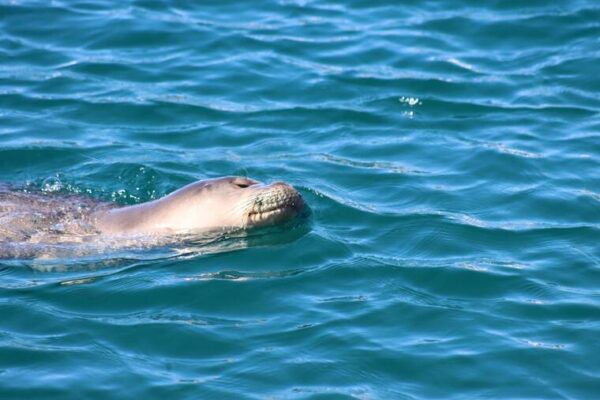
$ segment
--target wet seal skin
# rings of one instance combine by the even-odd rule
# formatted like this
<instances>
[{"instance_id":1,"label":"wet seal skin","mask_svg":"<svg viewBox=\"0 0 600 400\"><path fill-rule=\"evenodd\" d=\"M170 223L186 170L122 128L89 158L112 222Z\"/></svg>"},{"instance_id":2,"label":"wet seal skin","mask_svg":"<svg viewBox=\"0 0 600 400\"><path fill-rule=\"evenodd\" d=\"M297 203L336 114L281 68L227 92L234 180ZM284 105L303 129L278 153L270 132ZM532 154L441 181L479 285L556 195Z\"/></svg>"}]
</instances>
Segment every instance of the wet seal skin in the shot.
<instances>
[{"instance_id":1,"label":"wet seal skin","mask_svg":"<svg viewBox=\"0 0 600 400\"><path fill-rule=\"evenodd\" d=\"M176 242L198 236L210 237L220 233L283 225L309 210L299 192L286 182L275 182L267 185L245 177L225 177L194 182L160 199L136 205L121 207L114 203L105 202L78 195L46 194L0 187L0 258L24 258L55 257L63 252L63 247L77 248L83 253L90 253L94 250L159 245Z\"/></svg>"}]
</instances>

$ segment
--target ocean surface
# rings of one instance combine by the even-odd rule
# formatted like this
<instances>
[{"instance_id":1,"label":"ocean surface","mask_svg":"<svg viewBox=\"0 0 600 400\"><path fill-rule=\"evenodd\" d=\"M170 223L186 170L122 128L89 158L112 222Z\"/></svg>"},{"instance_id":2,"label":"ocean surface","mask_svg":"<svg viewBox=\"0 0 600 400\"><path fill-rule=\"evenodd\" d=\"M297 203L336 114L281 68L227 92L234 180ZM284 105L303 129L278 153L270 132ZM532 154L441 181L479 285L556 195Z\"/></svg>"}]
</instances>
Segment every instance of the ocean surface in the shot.
<instances>
[{"instance_id":1,"label":"ocean surface","mask_svg":"<svg viewBox=\"0 0 600 400\"><path fill-rule=\"evenodd\" d=\"M126 205L155 199L195 180L239 174L267 182L283 180L297 187L311 208L311 216L294 228L262 232L252 240L235 239L176 255L155 248L119 256L102 253L80 259L0 260L0 398L5 399L168 399L456 399L471 398L600 399L600 4L596 1L309 1L0 1L0 182L56 195L78 194Z\"/></svg>"}]
</instances>

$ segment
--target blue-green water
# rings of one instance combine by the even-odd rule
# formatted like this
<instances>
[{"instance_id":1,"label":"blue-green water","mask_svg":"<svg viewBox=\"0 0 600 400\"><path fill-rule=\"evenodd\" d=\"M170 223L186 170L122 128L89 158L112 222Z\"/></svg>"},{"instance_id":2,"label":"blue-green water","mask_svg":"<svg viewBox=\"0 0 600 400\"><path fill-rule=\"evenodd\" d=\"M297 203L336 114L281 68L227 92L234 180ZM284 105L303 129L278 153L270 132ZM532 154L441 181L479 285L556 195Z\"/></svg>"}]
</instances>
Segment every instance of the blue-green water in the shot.
<instances>
[{"instance_id":1,"label":"blue-green water","mask_svg":"<svg viewBox=\"0 0 600 400\"><path fill-rule=\"evenodd\" d=\"M313 211L303 233L284 240L275 232L244 249L175 257L103 258L57 272L41 272L34 262L0 262L0 398L280 398L284 399L331 398L596 398L600 397L600 8L596 1L456 2L327 1L181 2L23 1L0 2L0 180L53 192L80 193L129 205L156 198L197 179L242 174L264 181L284 180L298 187Z\"/></svg>"}]
</instances>

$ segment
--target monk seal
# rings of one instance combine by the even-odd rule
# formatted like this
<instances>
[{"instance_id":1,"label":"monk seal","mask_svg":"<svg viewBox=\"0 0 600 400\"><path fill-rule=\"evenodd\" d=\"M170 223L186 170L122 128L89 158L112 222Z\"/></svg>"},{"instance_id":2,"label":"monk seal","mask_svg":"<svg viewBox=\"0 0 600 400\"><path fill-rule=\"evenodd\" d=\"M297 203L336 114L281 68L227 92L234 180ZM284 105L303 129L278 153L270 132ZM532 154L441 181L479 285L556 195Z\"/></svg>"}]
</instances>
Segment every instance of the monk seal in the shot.
<instances>
[{"instance_id":1,"label":"monk seal","mask_svg":"<svg viewBox=\"0 0 600 400\"><path fill-rule=\"evenodd\" d=\"M45 194L29 190L10 190L0 185L0 258L31 258L48 252L48 248L85 247L95 246L102 251L109 248L143 244L162 244L199 234L208 235L276 225L293 219L305 210L305 203L300 193L289 184L282 182L266 184L244 177L224 177L199 181L183 187L159 199L136 205L123 206L78 195Z\"/></svg>"}]
</instances>

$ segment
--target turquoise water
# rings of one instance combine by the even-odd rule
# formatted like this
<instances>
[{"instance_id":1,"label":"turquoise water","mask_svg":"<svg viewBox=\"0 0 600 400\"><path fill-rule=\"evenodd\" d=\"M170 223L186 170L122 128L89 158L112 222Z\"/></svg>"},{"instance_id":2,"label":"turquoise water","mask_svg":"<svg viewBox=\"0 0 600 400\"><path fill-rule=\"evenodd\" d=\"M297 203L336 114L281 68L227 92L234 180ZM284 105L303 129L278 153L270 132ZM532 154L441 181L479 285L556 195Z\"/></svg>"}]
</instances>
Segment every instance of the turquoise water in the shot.
<instances>
[{"instance_id":1,"label":"turquoise water","mask_svg":"<svg viewBox=\"0 0 600 400\"><path fill-rule=\"evenodd\" d=\"M269 232L256 241L166 258L152 250L130 257L63 260L66 268L44 273L35 261L0 261L0 398L229 398L233 399L596 398L600 395L600 7L595 1L456 2L326 1L186 2L18 1L0 2L0 181L61 193L79 193L127 205L152 200L196 179L243 174L263 181L285 180L299 189L313 212L299 233Z\"/></svg>"}]
</instances>

